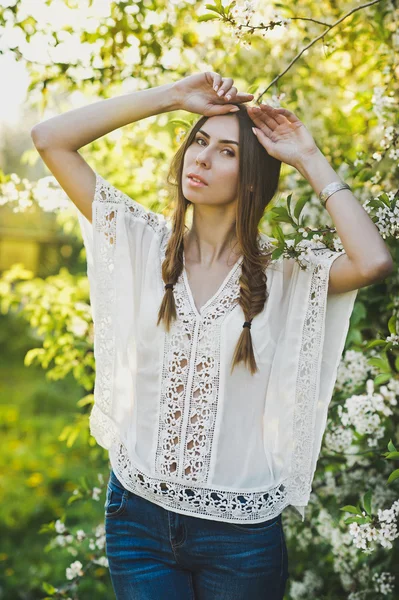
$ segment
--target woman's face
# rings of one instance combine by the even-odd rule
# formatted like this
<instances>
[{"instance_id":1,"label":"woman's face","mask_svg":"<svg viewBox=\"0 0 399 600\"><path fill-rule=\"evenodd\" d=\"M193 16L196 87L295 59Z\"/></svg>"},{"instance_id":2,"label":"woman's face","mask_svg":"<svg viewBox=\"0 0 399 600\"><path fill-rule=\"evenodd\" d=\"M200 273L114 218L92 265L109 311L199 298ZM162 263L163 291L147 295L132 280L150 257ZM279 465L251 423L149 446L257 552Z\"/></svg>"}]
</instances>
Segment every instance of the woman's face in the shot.
<instances>
[{"instance_id":1,"label":"woman's face","mask_svg":"<svg viewBox=\"0 0 399 600\"><path fill-rule=\"evenodd\" d=\"M222 205L229 204L237 200L237 195L239 176L239 125L236 117L221 115L219 116L209 117L196 134L194 140L187 149L184 157L182 181L183 196L194 205ZM189 172L199 176L205 181L207 185L193 186L188 176Z\"/></svg>"}]
</instances>

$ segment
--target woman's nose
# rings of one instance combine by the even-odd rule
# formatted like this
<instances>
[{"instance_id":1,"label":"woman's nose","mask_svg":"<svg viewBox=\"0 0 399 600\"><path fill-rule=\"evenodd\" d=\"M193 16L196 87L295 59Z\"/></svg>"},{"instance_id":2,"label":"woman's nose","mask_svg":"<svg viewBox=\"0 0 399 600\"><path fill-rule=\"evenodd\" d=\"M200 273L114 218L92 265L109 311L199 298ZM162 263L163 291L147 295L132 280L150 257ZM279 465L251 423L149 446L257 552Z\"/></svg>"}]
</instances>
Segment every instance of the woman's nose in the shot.
<instances>
[{"instance_id":1,"label":"woman's nose","mask_svg":"<svg viewBox=\"0 0 399 600\"><path fill-rule=\"evenodd\" d=\"M205 163L207 159L206 154L205 156L202 152L200 155L197 155L196 162L199 163Z\"/></svg>"}]
</instances>

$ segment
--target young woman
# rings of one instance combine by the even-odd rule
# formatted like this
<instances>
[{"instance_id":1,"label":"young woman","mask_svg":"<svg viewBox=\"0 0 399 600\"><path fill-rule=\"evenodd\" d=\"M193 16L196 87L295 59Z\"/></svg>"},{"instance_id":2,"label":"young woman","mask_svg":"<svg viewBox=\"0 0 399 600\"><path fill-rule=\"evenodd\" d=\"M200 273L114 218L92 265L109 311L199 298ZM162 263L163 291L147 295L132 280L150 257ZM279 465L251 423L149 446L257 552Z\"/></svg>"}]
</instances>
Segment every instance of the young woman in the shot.
<instances>
[{"instance_id":1,"label":"young woman","mask_svg":"<svg viewBox=\"0 0 399 600\"><path fill-rule=\"evenodd\" d=\"M42 122L32 129L32 138L42 158L77 207L86 250L95 335L96 381L90 422L92 435L109 453L111 470L105 506L106 548L113 587L118 599L282 600L288 576L287 551L281 515L291 505L304 517L326 421L327 412L357 290L387 275L391 268L390 254L372 221L324 158L307 129L290 110L262 105L259 109L244 106L254 96L238 92L231 79L206 71L177 82L95 103ZM170 223L162 214L149 211L93 171L78 153L78 149L112 130L143 118L178 108L202 115L192 128L172 162L168 179L176 188L174 211ZM334 193L328 208L347 252L335 252L314 242L304 246L303 265L289 258L270 259L273 248L269 238L259 230L259 222L277 190L282 160L301 171L324 203ZM191 228L186 226L186 212L191 210Z\"/></svg>"}]
</instances>

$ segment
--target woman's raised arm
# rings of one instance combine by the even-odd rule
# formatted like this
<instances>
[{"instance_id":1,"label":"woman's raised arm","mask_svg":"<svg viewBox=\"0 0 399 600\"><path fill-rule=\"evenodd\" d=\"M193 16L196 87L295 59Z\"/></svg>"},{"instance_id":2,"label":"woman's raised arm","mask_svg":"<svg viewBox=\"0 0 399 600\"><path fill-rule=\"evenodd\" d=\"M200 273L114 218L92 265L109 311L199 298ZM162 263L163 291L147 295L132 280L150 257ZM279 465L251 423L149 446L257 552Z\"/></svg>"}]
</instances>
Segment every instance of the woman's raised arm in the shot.
<instances>
[{"instance_id":1,"label":"woman's raised arm","mask_svg":"<svg viewBox=\"0 0 399 600\"><path fill-rule=\"evenodd\" d=\"M31 136L38 151L54 148L75 151L114 130L131 123L153 115L178 109L177 95L175 91L174 82L144 90L137 91L111 98L98 101L80 108L74 109L36 124L31 131Z\"/></svg>"},{"instance_id":2,"label":"woman's raised arm","mask_svg":"<svg viewBox=\"0 0 399 600\"><path fill-rule=\"evenodd\" d=\"M78 149L120 127L147 117L179 108L173 83L125 94L112 98L98 101L83 107L69 111L39 123L32 128L31 135L34 144L44 162L68 196L85 217L92 223L92 202L94 197L96 180L94 171L79 153Z\"/></svg>"}]
</instances>

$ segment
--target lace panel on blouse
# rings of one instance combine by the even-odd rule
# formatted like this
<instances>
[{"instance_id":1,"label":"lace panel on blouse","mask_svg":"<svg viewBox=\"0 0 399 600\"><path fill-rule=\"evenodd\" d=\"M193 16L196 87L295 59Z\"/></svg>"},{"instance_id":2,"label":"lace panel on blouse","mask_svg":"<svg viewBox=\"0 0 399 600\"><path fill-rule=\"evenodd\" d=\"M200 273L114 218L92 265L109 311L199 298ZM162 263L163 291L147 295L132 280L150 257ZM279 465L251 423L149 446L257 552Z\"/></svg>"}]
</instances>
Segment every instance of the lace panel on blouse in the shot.
<instances>
[{"instance_id":1,"label":"lace panel on blouse","mask_svg":"<svg viewBox=\"0 0 399 600\"><path fill-rule=\"evenodd\" d=\"M207 483L210 473L210 465L219 393L221 330L221 323L238 304L240 291L239 283L242 256L233 268L224 284L210 301L204 305L199 316L191 304L188 290L182 273L174 287L174 294L177 318L173 323L165 342L164 359L160 400L161 404L155 464L155 473L166 476L170 479L183 479L196 482ZM161 264L164 259L169 236L165 235L161 248ZM262 251L271 244L258 236L258 243ZM186 397L189 397L189 410L186 416L184 408L187 404Z\"/></svg>"}]
</instances>

